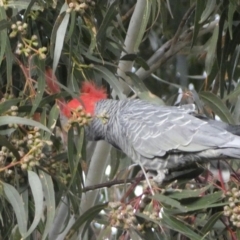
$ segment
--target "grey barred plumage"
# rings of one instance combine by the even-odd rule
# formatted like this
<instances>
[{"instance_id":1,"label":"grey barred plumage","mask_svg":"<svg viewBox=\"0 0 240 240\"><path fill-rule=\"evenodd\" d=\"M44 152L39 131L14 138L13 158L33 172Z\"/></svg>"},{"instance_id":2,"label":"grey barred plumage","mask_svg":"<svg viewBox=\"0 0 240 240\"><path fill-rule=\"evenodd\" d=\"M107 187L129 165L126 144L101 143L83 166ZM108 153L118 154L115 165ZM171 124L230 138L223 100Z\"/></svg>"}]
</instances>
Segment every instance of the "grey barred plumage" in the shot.
<instances>
[{"instance_id":1,"label":"grey barred plumage","mask_svg":"<svg viewBox=\"0 0 240 240\"><path fill-rule=\"evenodd\" d=\"M201 162L220 159L233 158L240 158L240 137L230 133L231 129L238 131L237 129L226 124L212 120L200 119L194 116L195 112L194 105L186 105L179 107L158 106L141 100L101 100L96 103L94 116L96 116L91 123L86 129L87 135L90 140L104 140L126 153L134 162L142 164L146 169L158 171L159 175L154 179L159 182L163 181L165 171L183 166L193 162ZM104 114L108 122L104 123L101 118Z\"/></svg>"}]
</instances>

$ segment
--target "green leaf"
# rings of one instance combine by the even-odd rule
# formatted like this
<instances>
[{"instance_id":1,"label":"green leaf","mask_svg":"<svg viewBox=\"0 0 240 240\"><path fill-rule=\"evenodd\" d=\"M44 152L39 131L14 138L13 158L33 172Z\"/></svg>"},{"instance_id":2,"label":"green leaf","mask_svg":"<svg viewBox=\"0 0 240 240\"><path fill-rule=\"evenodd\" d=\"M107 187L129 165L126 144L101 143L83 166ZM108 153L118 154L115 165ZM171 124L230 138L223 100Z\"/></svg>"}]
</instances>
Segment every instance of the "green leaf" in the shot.
<instances>
[{"instance_id":1,"label":"green leaf","mask_svg":"<svg viewBox=\"0 0 240 240\"><path fill-rule=\"evenodd\" d=\"M99 41L106 33L107 28L109 27L109 23L115 18L118 13L118 6L119 2L118 1L114 1L108 9L98 30L96 37L97 41Z\"/></svg>"},{"instance_id":2,"label":"green leaf","mask_svg":"<svg viewBox=\"0 0 240 240\"><path fill-rule=\"evenodd\" d=\"M149 91L144 91L146 92L142 92L138 94L138 97L143 100L145 100L149 102L154 104L163 106L165 105L164 101L155 95L153 94Z\"/></svg>"},{"instance_id":3,"label":"green leaf","mask_svg":"<svg viewBox=\"0 0 240 240\"><path fill-rule=\"evenodd\" d=\"M64 41L68 42L71 38L74 32L76 25L76 11L72 11L74 12L71 12L71 18L70 27L68 32L66 36L66 40Z\"/></svg>"},{"instance_id":4,"label":"green leaf","mask_svg":"<svg viewBox=\"0 0 240 240\"><path fill-rule=\"evenodd\" d=\"M161 204L165 203L164 204L174 208L176 208L182 211L182 212L186 212L186 208L187 209L185 206L181 205L181 203L169 197L162 194L157 194L153 196L152 195L152 199L156 200L160 202Z\"/></svg>"},{"instance_id":5,"label":"green leaf","mask_svg":"<svg viewBox=\"0 0 240 240\"><path fill-rule=\"evenodd\" d=\"M137 54L132 54L134 53L130 54L127 54L121 57L120 60L121 61L135 61L136 57L137 59Z\"/></svg>"},{"instance_id":6,"label":"green leaf","mask_svg":"<svg viewBox=\"0 0 240 240\"><path fill-rule=\"evenodd\" d=\"M72 126L68 131L68 149L67 147L68 151L68 158L70 170L71 173L73 173L75 168L74 161L75 157L74 150L75 152L74 137L75 139L74 132L74 127Z\"/></svg>"},{"instance_id":7,"label":"green leaf","mask_svg":"<svg viewBox=\"0 0 240 240\"><path fill-rule=\"evenodd\" d=\"M200 19L203 11L204 9L204 5L202 0L197 0L196 3L195 14L194 21L193 36L191 46L192 48L195 43L199 32L199 30L201 26L199 22Z\"/></svg>"},{"instance_id":8,"label":"green leaf","mask_svg":"<svg viewBox=\"0 0 240 240\"><path fill-rule=\"evenodd\" d=\"M205 224L201 230L202 233L205 234L206 234L213 229L213 227L215 224L219 219L222 215L222 212L218 212L214 214L208 219L208 220L206 224Z\"/></svg>"},{"instance_id":9,"label":"green leaf","mask_svg":"<svg viewBox=\"0 0 240 240\"><path fill-rule=\"evenodd\" d=\"M19 11L23 9L27 9L27 8L29 4L29 0L17 0L19 1L13 0L9 0L7 3L8 8L17 8L18 10ZM39 4L35 4L32 6L32 10L39 11L37 10L43 11L43 10L42 6L41 8Z\"/></svg>"},{"instance_id":10,"label":"green leaf","mask_svg":"<svg viewBox=\"0 0 240 240\"><path fill-rule=\"evenodd\" d=\"M25 236L27 232L27 220L24 208L24 204L21 197L18 192L14 187L9 184L2 182L4 190L5 196L6 194L7 199L12 206L17 219L19 230L22 236Z\"/></svg>"},{"instance_id":11,"label":"green leaf","mask_svg":"<svg viewBox=\"0 0 240 240\"><path fill-rule=\"evenodd\" d=\"M207 74L208 75L210 74L214 63L214 60L216 56L216 50L218 38L219 32L219 27L217 24L216 27L215 27L210 41L209 42L207 53L206 59L205 62L205 66Z\"/></svg>"},{"instance_id":12,"label":"green leaf","mask_svg":"<svg viewBox=\"0 0 240 240\"><path fill-rule=\"evenodd\" d=\"M51 132L47 127L40 123L36 121L29 119L20 117L12 116L0 116L0 126L7 125L10 123L13 124L27 125L40 128L41 129L47 132L51 133Z\"/></svg>"},{"instance_id":13,"label":"green leaf","mask_svg":"<svg viewBox=\"0 0 240 240\"><path fill-rule=\"evenodd\" d=\"M62 5L61 13L54 26L53 33L56 31L56 37L57 41L55 41L54 55L53 58L53 68L52 66L53 72L55 72L59 62L60 57L62 52L63 46L64 41L67 28L69 22L70 14L64 12L68 7L66 3L64 3L63 7ZM53 41L54 36L53 34L51 40ZM53 42L52 43L53 45Z\"/></svg>"},{"instance_id":14,"label":"green leaf","mask_svg":"<svg viewBox=\"0 0 240 240\"><path fill-rule=\"evenodd\" d=\"M42 236L42 240L46 239L47 236L52 226L54 220L55 214L55 208L56 210L55 201L55 193L52 179L48 174L43 171L39 171L39 174L43 189L45 201L46 201L47 214L44 232L43 232Z\"/></svg>"},{"instance_id":15,"label":"green leaf","mask_svg":"<svg viewBox=\"0 0 240 240\"><path fill-rule=\"evenodd\" d=\"M4 19L0 21L0 31L1 31L11 26L10 22L9 22L5 19Z\"/></svg>"},{"instance_id":16,"label":"green leaf","mask_svg":"<svg viewBox=\"0 0 240 240\"><path fill-rule=\"evenodd\" d=\"M59 107L55 104L51 109L49 114L48 117L48 122L47 127L53 131L55 129L59 115ZM51 134L47 133L46 135L45 133L45 139L48 140L50 139Z\"/></svg>"},{"instance_id":17,"label":"green leaf","mask_svg":"<svg viewBox=\"0 0 240 240\"><path fill-rule=\"evenodd\" d=\"M101 66L96 66L96 64L93 68L99 72L98 75L102 76L102 78L104 78L116 92L116 93L120 99L124 99L126 98L122 92L123 90L121 85L118 80L114 75L113 73L108 70L108 69Z\"/></svg>"},{"instance_id":18,"label":"green leaf","mask_svg":"<svg viewBox=\"0 0 240 240\"><path fill-rule=\"evenodd\" d=\"M62 92L55 94L53 94L42 99L39 105L39 107L43 107L50 102L55 101L57 99L58 99L71 96L72 95L69 90L68 92L62 91Z\"/></svg>"},{"instance_id":19,"label":"green leaf","mask_svg":"<svg viewBox=\"0 0 240 240\"><path fill-rule=\"evenodd\" d=\"M31 0L27 7L26 6L26 10L24 12L23 22L26 22L27 20L27 18L32 8L33 8L34 11L34 4L36 7L36 4L37 0Z\"/></svg>"},{"instance_id":20,"label":"green leaf","mask_svg":"<svg viewBox=\"0 0 240 240\"><path fill-rule=\"evenodd\" d=\"M132 87L133 87L135 92L138 94L142 92L147 92L148 90L144 83L143 82L135 73L129 72L125 72L126 76L130 77L132 82L133 82Z\"/></svg>"},{"instance_id":21,"label":"green leaf","mask_svg":"<svg viewBox=\"0 0 240 240\"><path fill-rule=\"evenodd\" d=\"M206 21L209 17L213 11L216 7L217 6L216 4L216 0L208 0L205 8L203 12L202 13L201 18L199 22L200 23L202 23Z\"/></svg>"},{"instance_id":22,"label":"green leaf","mask_svg":"<svg viewBox=\"0 0 240 240\"><path fill-rule=\"evenodd\" d=\"M5 53L8 37L7 33L7 29L3 29L1 30L0 39L0 44L1 42L0 49L0 64L2 63L3 57ZM0 20L2 21L6 21L7 18L5 10L1 5L0 10Z\"/></svg>"},{"instance_id":23,"label":"green leaf","mask_svg":"<svg viewBox=\"0 0 240 240\"><path fill-rule=\"evenodd\" d=\"M21 158L18 151L17 150L8 140L6 137L0 135L0 145L2 146L6 146L13 154L16 158L18 160Z\"/></svg>"},{"instance_id":24,"label":"green leaf","mask_svg":"<svg viewBox=\"0 0 240 240\"><path fill-rule=\"evenodd\" d=\"M13 106L16 106L20 101L20 99L9 99L5 101L0 103L0 114L3 115L3 113L4 113L9 110L11 110L9 109Z\"/></svg>"},{"instance_id":25,"label":"green leaf","mask_svg":"<svg viewBox=\"0 0 240 240\"><path fill-rule=\"evenodd\" d=\"M87 221L93 220L98 213L103 209L107 207L107 203L103 204L97 205L91 208L84 213L79 217L78 217L73 225L69 230L65 238L68 239L69 239L79 230L80 226L86 222Z\"/></svg>"},{"instance_id":26,"label":"green leaf","mask_svg":"<svg viewBox=\"0 0 240 240\"><path fill-rule=\"evenodd\" d=\"M228 25L230 37L232 40L233 36L232 30L233 22L233 17L235 12L237 8L237 3L234 1L230 1L228 7Z\"/></svg>"},{"instance_id":27,"label":"green leaf","mask_svg":"<svg viewBox=\"0 0 240 240\"><path fill-rule=\"evenodd\" d=\"M236 232L236 239L240 239L240 229L238 228Z\"/></svg>"},{"instance_id":28,"label":"green leaf","mask_svg":"<svg viewBox=\"0 0 240 240\"><path fill-rule=\"evenodd\" d=\"M29 214L29 190L28 188L24 190L21 195L22 199L24 203L24 207L26 215L26 219L27 217L26 221L28 222Z\"/></svg>"},{"instance_id":29,"label":"green leaf","mask_svg":"<svg viewBox=\"0 0 240 240\"><path fill-rule=\"evenodd\" d=\"M191 203L185 205L186 210L188 211L192 211L201 210L205 208L209 208L214 206L214 203L218 202L221 198L222 200L222 192L220 191L218 192L212 193L207 195L203 197L197 198L196 201L191 201ZM215 205L218 206L218 205L219 204Z\"/></svg>"},{"instance_id":30,"label":"green leaf","mask_svg":"<svg viewBox=\"0 0 240 240\"><path fill-rule=\"evenodd\" d=\"M220 117L222 121L232 124L236 123L235 122L231 114L223 102L219 97L214 94L210 92L201 92L199 95L204 102Z\"/></svg>"},{"instance_id":31,"label":"green leaf","mask_svg":"<svg viewBox=\"0 0 240 240\"><path fill-rule=\"evenodd\" d=\"M139 65L145 70L147 71L151 69L150 68L146 61L142 58L141 57L137 57L135 60L135 62Z\"/></svg>"},{"instance_id":32,"label":"green leaf","mask_svg":"<svg viewBox=\"0 0 240 240\"><path fill-rule=\"evenodd\" d=\"M28 180L32 193L32 197L33 195L35 209L34 214L34 218L32 223L29 229L24 237L26 237L30 235L35 229L38 225L39 221L41 220L43 208L43 191L41 182L38 175L34 172L32 171L28 171Z\"/></svg>"},{"instance_id":33,"label":"green leaf","mask_svg":"<svg viewBox=\"0 0 240 240\"><path fill-rule=\"evenodd\" d=\"M45 89L46 82L45 75L45 65L43 60L40 60L38 56L36 56L35 59L35 61L37 69L38 74L37 85L37 91L36 96L32 104L32 109L30 115L33 115L38 107L42 99Z\"/></svg>"},{"instance_id":34,"label":"green leaf","mask_svg":"<svg viewBox=\"0 0 240 240\"><path fill-rule=\"evenodd\" d=\"M12 85L12 71L13 59L13 55L10 43L9 38L7 38L7 42L5 52L6 59L7 65L7 89L10 89Z\"/></svg>"},{"instance_id":35,"label":"green leaf","mask_svg":"<svg viewBox=\"0 0 240 240\"><path fill-rule=\"evenodd\" d=\"M173 217L169 216L168 215L163 213L163 215L162 222L168 226L166 227L168 227L173 230L181 233L185 236L186 236L192 240L198 240L202 239L202 237L193 231L189 225L185 222L183 222Z\"/></svg>"},{"instance_id":36,"label":"green leaf","mask_svg":"<svg viewBox=\"0 0 240 240\"><path fill-rule=\"evenodd\" d=\"M146 3L143 14L142 19L139 19L140 22L138 24L140 27L137 38L136 38L133 51L136 52L138 51L140 43L142 42L144 34L146 30L146 29L149 19L151 11L151 7L152 1L146 1ZM141 3L144 4L145 4L145 2Z\"/></svg>"},{"instance_id":37,"label":"green leaf","mask_svg":"<svg viewBox=\"0 0 240 240\"><path fill-rule=\"evenodd\" d=\"M10 240L17 240L22 239L22 237L19 231L18 225L15 225L11 232Z\"/></svg>"},{"instance_id":38,"label":"green leaf","mask_svg":"<svg viewBox=\"0 0 240 240\"><path fill-rule=\"evenodd\" d=\"M171 198L180 200L183 199L193 197L198 197L212 186L213 185L209 185L207 186L199 189L189 190L183 189L172 192L169 193L168 191L166 192L167 196Z\"/></svg>"}]
</instances>

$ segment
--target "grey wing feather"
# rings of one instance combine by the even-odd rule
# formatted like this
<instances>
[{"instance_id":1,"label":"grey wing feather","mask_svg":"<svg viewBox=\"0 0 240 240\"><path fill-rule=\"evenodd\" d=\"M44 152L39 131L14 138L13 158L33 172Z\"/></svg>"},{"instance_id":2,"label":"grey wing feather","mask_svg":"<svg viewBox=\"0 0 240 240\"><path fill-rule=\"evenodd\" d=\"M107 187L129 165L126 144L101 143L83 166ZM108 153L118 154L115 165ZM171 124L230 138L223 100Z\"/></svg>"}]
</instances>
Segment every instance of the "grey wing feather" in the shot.
<instances>
[{"instance_id":1,"label":"grey wing feather","mask_svg":"<svg viewBox=\"0 0 240 240\"><path fill-rule=\"evenodd\" d=\"M206 122L196 118L188 114L194 110L188 105L183 108L171 107L160 107L139 101L134 104L134 108L139 110L135 111L130 108L126 109L119 117L121 126L128 141L132 146L132 148L146 158L151 158L164 156L168 152L196 152L219 147L224 145L233 140L234 136L221 128L210 125Z\"/></svg>"}]
</instances>

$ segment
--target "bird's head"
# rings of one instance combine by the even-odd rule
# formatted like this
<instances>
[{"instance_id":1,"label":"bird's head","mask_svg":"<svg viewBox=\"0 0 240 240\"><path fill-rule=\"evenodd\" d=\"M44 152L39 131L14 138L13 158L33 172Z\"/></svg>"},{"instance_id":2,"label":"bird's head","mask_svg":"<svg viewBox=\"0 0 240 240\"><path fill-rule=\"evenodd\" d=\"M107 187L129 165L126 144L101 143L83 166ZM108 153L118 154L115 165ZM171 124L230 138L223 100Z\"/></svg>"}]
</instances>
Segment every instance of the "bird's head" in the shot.
<instances>
[{"instance_id":1,"label":"bird's head","mask_svg":"<svg viewBox=\"0 0 240 240\"><path fill-rule=\"evenodd\" d=\"M86 113L93 115L94 113L96 101L97 103L99 100L106 99L107 97L106 89L105 89L101 87L97 87L95 83L91 82L84 82L82 85L81 90L81 94L79 98L75 98L70 101L63 107L62 112L66 117L70 118L71 116L71 112L75 110L80 107L83 107Z\"/></svg>"}]
</instances>

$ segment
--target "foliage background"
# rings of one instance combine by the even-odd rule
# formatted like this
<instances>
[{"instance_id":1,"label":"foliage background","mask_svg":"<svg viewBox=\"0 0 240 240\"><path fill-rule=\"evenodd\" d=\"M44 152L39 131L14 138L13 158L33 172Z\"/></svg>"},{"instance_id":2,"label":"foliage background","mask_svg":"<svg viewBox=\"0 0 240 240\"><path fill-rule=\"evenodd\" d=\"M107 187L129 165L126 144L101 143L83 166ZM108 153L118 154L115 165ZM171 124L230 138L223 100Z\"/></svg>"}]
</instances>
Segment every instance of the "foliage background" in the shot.
<instances>
[{"instance_id":1,"label":"foliage background","mask_svg":"<svg viewBox=\"0 0 240 240\"><path fill-rule=\"evenodd\" d=\"M152 0L66 1L45 0L15 1L0 1L0 83L1 87L0 118L0 239L167 239L240 239L240 219L238 162L232 161L227 164L229 170L218 173L218 182L206 169L201 176L194 179L197 175L195 170L183 175L178 182L168 183L160 188L152 183L156 194L152 197L148 188L139 175L137 168L128 168L132 161L105 142L89 143L85 141L83 127L72 128L67 132L62 129L59 111L63 99L68 100L79 95L79 88L82 81L91 80L107 88L110 97L122 99L127 97L144 99L160 105L195 103L201 113L213 118L217 115L224 122L238 124L240 115L239 82L240 2L236 0ZM54 93L49 86L52 78L58 82L54 87L58 90Z\"/></svg>"}]
</instances>

